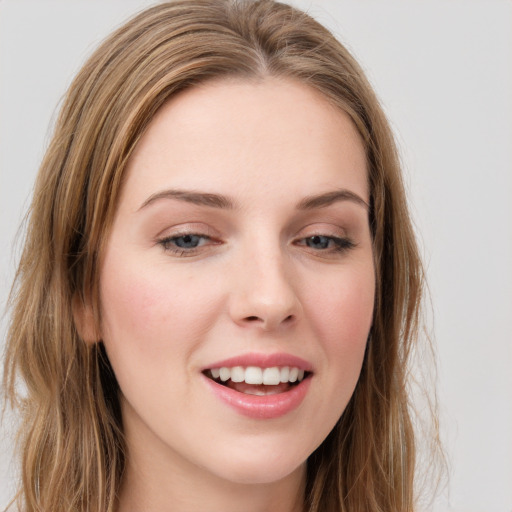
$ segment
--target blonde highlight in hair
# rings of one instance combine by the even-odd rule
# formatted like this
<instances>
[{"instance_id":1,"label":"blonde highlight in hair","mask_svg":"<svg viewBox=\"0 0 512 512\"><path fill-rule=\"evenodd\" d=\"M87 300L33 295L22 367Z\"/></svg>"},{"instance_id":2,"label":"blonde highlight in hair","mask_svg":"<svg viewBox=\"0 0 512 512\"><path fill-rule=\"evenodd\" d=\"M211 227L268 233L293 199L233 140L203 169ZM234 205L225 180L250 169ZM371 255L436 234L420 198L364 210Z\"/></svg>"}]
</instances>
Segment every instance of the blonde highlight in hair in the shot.
<instances>
[{"instance_id":1,"label":"blonde highlight in hair","mask_svg":"<svg viewBox=\"0 0 512 512\"><path fill-rule=\"evenodd\" d=\"M99 326L99 266L102 248L111 226L129 157L157 110L178 92L210 80L234 77L253 81L272 76L300 81L320 92L336 106L350 115L366 147L371 200L370 224L372 230L377 280L374 319L360 377L352 399L331 434L309 458L305 508L309 512L402 512L414 510L415 445L407 380L409 355L417 340L423 278L421 264L407 208L397 152L388 123L371 88L356 61L332 35L309 16L289 6L272 1L180 0L160 4L139 14L107 38L85 64L68 91L37 180L24 248L11 297L12 311L4 371L4 384L10 403L18 405L22 416L21 442L22 476L19 509L26 511L63 511L114 512L125 461L125 450L117 384L101 343L89 343L81 338L73 316L73 303L91 303ZM16 392L18 378L27 387L22 397Z\"/></svg>"}]
</instances>

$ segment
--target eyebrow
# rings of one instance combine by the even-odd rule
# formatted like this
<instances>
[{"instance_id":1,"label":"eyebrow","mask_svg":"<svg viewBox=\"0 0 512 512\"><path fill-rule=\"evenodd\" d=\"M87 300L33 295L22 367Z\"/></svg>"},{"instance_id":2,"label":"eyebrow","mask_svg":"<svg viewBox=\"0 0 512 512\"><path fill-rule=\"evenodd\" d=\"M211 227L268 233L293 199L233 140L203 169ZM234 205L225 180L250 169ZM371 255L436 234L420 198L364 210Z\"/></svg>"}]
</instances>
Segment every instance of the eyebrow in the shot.
<instances>
[{"instance_id":1,"label":"eyebrow","mask_svg":"<svg viewBox=\"0 0 512 512\"><path fill-rule=\"evenodd\" d=\"M225 209L234 209L235 205L234 201L226 196L217 194L194 191L176 190L170 189L172 190L165 190L151 195L141 206L139 210L160 199L174 199L202 206Z\"/></svg>"},{"instance_id":2,"label":"eyebrow","mask_svg":"<svg viewBox=\"0 0 512 512\"><path fill-rule=\"evenodd\" d=\"M333 191L311 196L307 196L300 201L297 206L297 209L302 210L308 210L326 207L341 201L349 201L364 207L368 211L370 208L369 204L357 194L346 189L340 189Z\"/></svg>"},{"instance_id":3,"label":"eyebrow","mask_svg":"<svg viewBox=\"0 0 512 512\"><path fill-rule=\"evenodd\" d=\"M214 193L209 193L197 191L193 191L169 189L153 194L141 205L140 210L160 199L173 199L190 203L197 205L223 209L236 209L236 202L227 196ZM304 197L295 207L299 210L309 210L327 207L337 202L345 201L349 201L364 207L367 211L370 208L367 202L355 193L346 189L340 189L333 191Z\"/></svg>"}]
</instances>

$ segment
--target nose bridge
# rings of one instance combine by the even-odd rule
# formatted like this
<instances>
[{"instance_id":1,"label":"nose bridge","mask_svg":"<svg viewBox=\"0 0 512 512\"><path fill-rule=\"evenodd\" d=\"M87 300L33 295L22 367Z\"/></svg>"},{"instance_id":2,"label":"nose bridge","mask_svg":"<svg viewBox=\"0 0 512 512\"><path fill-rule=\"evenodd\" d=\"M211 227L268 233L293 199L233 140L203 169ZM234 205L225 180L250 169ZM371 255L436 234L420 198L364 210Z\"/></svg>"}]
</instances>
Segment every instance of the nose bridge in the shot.
<instances>
[{"instance_id":1,"label":"nose bridge","mask_svg":"<svg viewBox=\"0 0 512 512\"><path fill-rule=\"evenodd\" d=\"M244 246L239 255L240 260L236 265L239 270L236 274L232 290L232 315L234 320L239 323L257 325L267 330L273 329L284 323L291 323L300 316L301 306L294 285L294 273L290 262L277 237L261 236Z\"/></svg>"}]
</instances>

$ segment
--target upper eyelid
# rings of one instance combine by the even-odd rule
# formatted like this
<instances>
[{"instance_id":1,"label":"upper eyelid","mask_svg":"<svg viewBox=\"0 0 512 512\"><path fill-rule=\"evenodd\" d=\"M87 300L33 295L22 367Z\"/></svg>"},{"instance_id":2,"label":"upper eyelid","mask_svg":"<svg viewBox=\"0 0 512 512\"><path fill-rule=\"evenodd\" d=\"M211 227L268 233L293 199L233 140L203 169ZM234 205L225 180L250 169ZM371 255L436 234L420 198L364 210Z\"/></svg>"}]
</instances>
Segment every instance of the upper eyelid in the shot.
<instances>
[{"instance_id":1,"label":"upper eyelid","mask_svg":"<svg viewBox=\"0 0 512 512\"><path fill-rule=\"evenodd\" d=\"M339 238L343 238L348 236L347 229L341 227L337 225L329 223L313 223L299 229L296 233L295 237L300 238L306 238L317 235L322 236L334 237Z\"/></svg>"},{"instance_id":2,"label":"upper eyelid","mask_svg":"<svg viewBox=\"0 0 512 512\"><path fill-rule=\"evenodd\" d=\"M171 240L185 237L186 236L196 236L200 238L210 239L214 238L210 235L209 235L197 232L191 232L174 233L166 236L159 237L158 240L162 241L163 240Z\"/></svg>"},{"instance_id":3,"label":"upper eyelid","mask_svg":"<svg viewBox=\"0 0 512 512\"><path fill-rule=\"evenodd\" d=\"M196 235L213 239L221 240L224 238L232 236L233 232L229 227L225 226L219 230L200 220L184 222L174 225L169 225L163 229L159 230L159 233L154 236L154 241L158 242L163 239L171 239L186 235ZM347 230L346 226L330 221L316 221L307 223L295 228L290 227L285 229L281 234L291 241L302 238L306 238L317 235L336 238L352 238L350 233L351 229Z\"/></svg>"},{"instance_id":4,"label":"upper eyelid","mask_svg":"<svg viewBox=\"0 0 512 512\"><path fill-rule=\"evenodd\" d=\"M215 236L219 236L217 231L198 222L192 222L190 223L184 223L174 226L168 226L164 229L163 229L154 237L156 241L166 238L173 238L188 235L196 235L214 238Z\"/></svg>"},{"instance_id":5,"label":"upper eyelid","mask_svg":"<svg viewBox=\"0 0 512 512\"><path fill-rule=\"evenodd\" d=\"M203 232L196 230L185 230L181 231L178 231L174 233L170 233L167 235L163 235L156 237L159 238L168 238L166 239L178 238L189 235L193 235L201 237L210 238L214 237L213 236L213 235L209 233Z\"/></svg>"}]
</instances>

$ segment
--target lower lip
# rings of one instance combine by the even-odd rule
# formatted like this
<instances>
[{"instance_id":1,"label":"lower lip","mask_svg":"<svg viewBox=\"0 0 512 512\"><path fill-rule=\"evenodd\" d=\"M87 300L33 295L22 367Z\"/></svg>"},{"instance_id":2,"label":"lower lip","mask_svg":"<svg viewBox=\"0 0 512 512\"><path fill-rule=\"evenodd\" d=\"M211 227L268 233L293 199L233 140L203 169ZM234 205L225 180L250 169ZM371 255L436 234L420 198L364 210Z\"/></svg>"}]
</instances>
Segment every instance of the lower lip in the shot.
<instances>
[{"instance_id":1,"label":"lower lip","mask_svg":"<svg viewBox=\"0 0 512 512\"><path fill-rule=\"evenodd\" d=\"M308 391L311 380L311 376L306 378L288 391L276 394L263 396L244 394L222 385L203 375L204 379L216 396L233 408L241 414L251 418L260 419L269 419L281 417L289 413L298 408L304 399Z\"/></svg>"}]
</instances>

